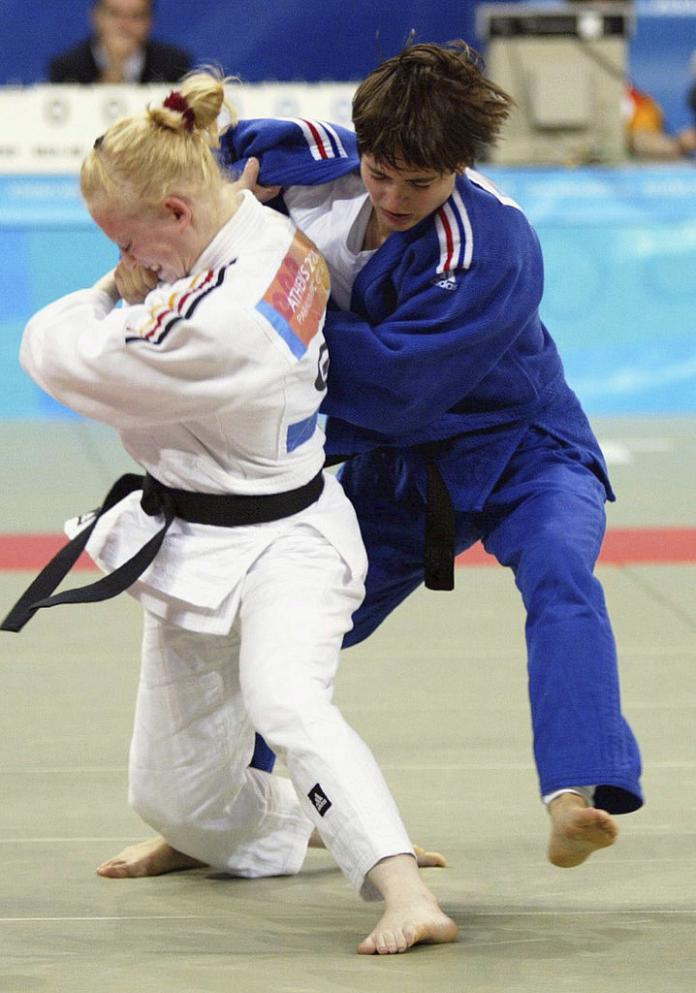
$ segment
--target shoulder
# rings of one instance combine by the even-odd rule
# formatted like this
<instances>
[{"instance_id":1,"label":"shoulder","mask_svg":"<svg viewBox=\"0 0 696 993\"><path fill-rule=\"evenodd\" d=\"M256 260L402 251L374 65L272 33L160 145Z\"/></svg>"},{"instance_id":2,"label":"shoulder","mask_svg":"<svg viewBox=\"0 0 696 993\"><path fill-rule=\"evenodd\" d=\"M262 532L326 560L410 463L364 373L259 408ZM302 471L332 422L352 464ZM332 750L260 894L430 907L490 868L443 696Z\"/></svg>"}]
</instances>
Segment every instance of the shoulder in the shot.
<instances>
[{"instance_id":1,"label":"shoulder","mask_svg":"<svg viewBox=\"0 0 696 993\"><path fill-rule=\"evenodd\" d=\"M328 209L335 201L352 201L365 196L366 190L359 173L352 172L333 180L319 185L292 185L283 191L284 200L291 211L297 208L310 210L316 208Z\"/></svg>"},{"instance_id":2,"label":"shoulder","mask_svg":"<svg viewBox=\"0 0 696 993\"><path fill-rule=\"evenodd\" d=\"M451 261L453 268L467 269L484 259L509 257L512 262L525 254L525 246L536 247L536 236L520 205L496 186L491 180L475 170L468 169L458 179L452 197L435 213L434 222L441 250L441 263L445 271Z\"/></svg>"},{"instance_id":3,"label":"shoulder","mask_svg":"<svg viewBox=\"0 0 696 993\"><path fill-rule=\"evenodd\" d=\"M85 40L54 57L49 64L49 77L51 82L93 82L97 76L97 67L92 53L90 38Z\"/></svg>"},{"instance_id":4,"label":"shoulder","mask_svg":"<svg viewBox=\"0 0 696 993\"><path fill-rule=\"evenodd\" d=\"M480 290L489 282L493 285L510 278L517 279L524 270L526 280L538 281L541 274L541 254L536 234L518 204L480 174L467 169L457 180L452 196L427 219L407 234L408 250L402 255L403 278L427 278L432 285L442 290L452 291L474 279Z\"/></svg>"},{"instance_id":5,"label":"shoulder","mask_svg":"<svg viewBox=\"0 0 696 993\"><path fill-rule=\"evenodd\" d=\"M153 77L158 77L167 81L175 81L189 71L192 65L192 58L189 52L176 46L152 40L146 44L146 58L143 73L143 81L154 81Z\"/></svg>"}]
</instances>

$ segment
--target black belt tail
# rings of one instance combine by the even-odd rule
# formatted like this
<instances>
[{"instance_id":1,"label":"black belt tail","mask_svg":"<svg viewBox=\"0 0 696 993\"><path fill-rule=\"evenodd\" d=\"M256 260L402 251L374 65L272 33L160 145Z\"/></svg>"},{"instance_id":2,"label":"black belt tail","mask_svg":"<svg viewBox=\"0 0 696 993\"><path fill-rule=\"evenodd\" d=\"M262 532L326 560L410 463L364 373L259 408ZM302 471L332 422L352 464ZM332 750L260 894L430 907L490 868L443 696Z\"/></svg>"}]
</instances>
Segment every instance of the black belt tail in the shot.
<instances>
[{"instance_id":1,"label":"black belt tail","mask_svg":"<svg viewBox=\"0 0 696 993\"><path fill-rule=\"evenodd\" d=\"M94 602L111 598L128 588L141 574L154 557L174 516L165 512L165 523L161 530L129 560L110 574L93 583L57 594L51 595L71 569L84 549L98 521L103 514L133 491L143 488L144 477L136 474L126 474L118 479L111 488L102 505L95 513L94 520L63 547L44 568L21 596L0 625L0 630L19 632L38 609L66 603Z\"/></svg>"},{"instance_id":2,"label":"black belt tail","mask_svg":"<svg viewBox=\"0 0 696 993\"><path fill-rule=\"evenodd\" d=\"M179 517L190 522L216 526L233 527L262 523L294 515L318 500L324 484L321 470L311 481L293 490L274 494L253 495L211 494L180 490L165 486L149 475L126 474L116 481L90 524L63 547L44 568L16 603L0 626L0 630L19 632L38 609L61 604L97 602L112 598L128 589L143 573L154 559L174 518ZM142 490L141 507L150 516L163 516L163 524L157 533L127 561L112 572L91 584L54 594L56 588L68 573L85 547L99 518L108 510L135 490Z\"/></svg>"}]
</instances>

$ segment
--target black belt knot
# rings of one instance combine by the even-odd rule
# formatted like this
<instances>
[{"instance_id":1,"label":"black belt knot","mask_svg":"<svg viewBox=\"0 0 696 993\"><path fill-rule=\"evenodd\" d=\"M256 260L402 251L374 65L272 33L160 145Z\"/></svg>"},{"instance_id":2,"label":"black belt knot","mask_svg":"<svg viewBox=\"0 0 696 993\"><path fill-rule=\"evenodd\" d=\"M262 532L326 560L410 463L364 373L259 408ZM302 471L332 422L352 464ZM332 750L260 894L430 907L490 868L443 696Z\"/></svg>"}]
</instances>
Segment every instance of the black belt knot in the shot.
<instances>
[{"instance_id":1,"label":"black belt knot","mask_svg":"<svg viewBox=\"0 0 696 993\"><path fill-rule=\"evenodd\" d=\"M159 484L150 474L146 474L143 480L142 491L142 496L140 501L140 505L143 511L149 516L157 516L161 514L166 515L167 511L174 512L173 502L169 497L167 493L167 488Z\"/></svg>"}]
</instances>

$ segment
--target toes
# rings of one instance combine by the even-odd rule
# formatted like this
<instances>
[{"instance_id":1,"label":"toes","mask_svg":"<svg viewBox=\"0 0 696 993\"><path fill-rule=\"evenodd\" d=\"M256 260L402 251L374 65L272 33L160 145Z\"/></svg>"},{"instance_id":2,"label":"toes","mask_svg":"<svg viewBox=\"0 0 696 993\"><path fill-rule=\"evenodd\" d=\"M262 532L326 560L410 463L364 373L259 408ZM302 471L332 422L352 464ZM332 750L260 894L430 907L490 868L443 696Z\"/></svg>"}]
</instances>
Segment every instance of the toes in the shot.
<instances>
[{"instance_id":1,"label":"toes","mask_svg":"<svg viewBox=\"0 0 696 993\"><path fill-rule=\"evenodd\" d=\"M417 940L417 929L413 926L408 925L401 931L387 931L370 934L358 947L358 953L363 954L373 954L386 955L397 954L407 951Z\"/></svg>"},{"instance_id":2,"label":"toes","mask_svg":"<svg viewBox=\"0 0 696 993\"><path fill-rule=\"evenodd\" d=\"M377 947L370 934L364 941L360 943L357 950L359 954L370 955L377 953Z\"/></svg>"},{"instance_id":3,"label":"toes","mask_svg":"<svg viewBox=\"0 0 696 993\"><path fill-rule=\"evenodd\" d=\"M373 954L384 955L395 954L406 949L406 944L404 938L392 932L386 931L377 934L373 933L366 938L358 947L359 954Z\"/></svg>"},{"instance_id":4,"label":"toes","mask_svg":"<svg viewBox=\"0 0 696 993\"><path fill-rule=\"evenodd\" d=\"M440 853L427 851L420 846L414 845L414 850L416 857L417 863L419 867L446 867L447 863L445 857Z\"/></svg>"},{"instance_id":5,"label":"toes","mask_svg":"<svg viewBox=\"0 0 696 993\"><path fill-rule=\"evenodd\" d=\"M401 951L405 951L406 943L402 934L398 932L392 932L388 931L381 934L377 939L377 950L378 954L396 954Z\"/></svg>"},{"instance_id":6,"label":"toes","mask_svg":"<svg viewBox=\"0 0 696 993\"><path fill-rule=\"evenodd\" d=\"M124 867L116 865L104 865L106 866L100 866L95 872L103 877L118 878L124 875Z\"/></svg>"}]
</instances>

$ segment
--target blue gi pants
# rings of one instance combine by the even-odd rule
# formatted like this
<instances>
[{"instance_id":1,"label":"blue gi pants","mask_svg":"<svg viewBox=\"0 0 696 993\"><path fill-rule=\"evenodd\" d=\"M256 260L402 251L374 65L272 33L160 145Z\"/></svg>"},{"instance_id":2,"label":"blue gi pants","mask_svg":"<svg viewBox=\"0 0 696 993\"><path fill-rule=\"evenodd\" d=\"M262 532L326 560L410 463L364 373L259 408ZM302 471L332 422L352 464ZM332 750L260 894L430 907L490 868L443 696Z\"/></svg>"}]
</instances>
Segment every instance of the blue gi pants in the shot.
<instances>
[{"instance_id":1,"label":"blue gi pants","mask_svg":"<svg viewBox=\"0 0 696 993\"><path fill-rule=\"evenodd\" d=\"M621 714L616 650L601 586L592 573L605 532L605 486L579 451L532 428L501 475L481 510L456 510L456 553L460 553L479 540L500 563L512 569L527 612L526 630L529 684L535 758L542 795L570 786L596 786L595 805L614 813L628 812L642 806L639 750L631 730ZM362 642L423 580L425 512L425 467L418 453L380 450L357 458L342 467L340 479L356 510L369 561L365 600L353 617L354 626L344 639L344 648ZM456 509L458 493L451 493Z\"/></svg>"}]
</instances>

